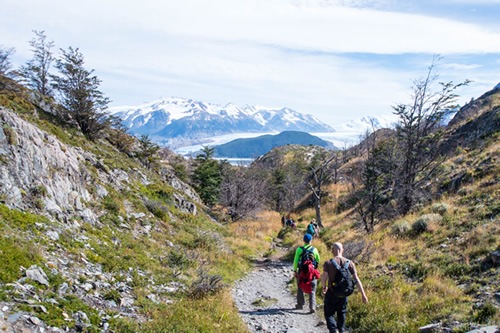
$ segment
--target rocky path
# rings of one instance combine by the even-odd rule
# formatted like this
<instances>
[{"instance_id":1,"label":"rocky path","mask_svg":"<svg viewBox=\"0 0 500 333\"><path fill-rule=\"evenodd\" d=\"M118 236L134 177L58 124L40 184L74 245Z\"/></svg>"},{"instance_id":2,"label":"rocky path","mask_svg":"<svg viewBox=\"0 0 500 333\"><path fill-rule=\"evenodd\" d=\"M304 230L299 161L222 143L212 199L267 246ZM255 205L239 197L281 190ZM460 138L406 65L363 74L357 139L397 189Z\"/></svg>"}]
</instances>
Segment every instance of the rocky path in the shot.
<instances>
[{"instance_id":1,"label":"rocky path","mask_svg":"<svg viewBox=\"0 0 500 333\"><path fill-rule=\"evenodd\" d=\"M275 259L258 261L253 271L244 278L238 281L233 289L233 298L242 318L247 324L250 332L269 333L305 333L328 332L325 323L317 314L309 314L307 306L302 310L295 309L296 299L290 288L293 275L291 264Z\"/></svg>"}]
</instances>

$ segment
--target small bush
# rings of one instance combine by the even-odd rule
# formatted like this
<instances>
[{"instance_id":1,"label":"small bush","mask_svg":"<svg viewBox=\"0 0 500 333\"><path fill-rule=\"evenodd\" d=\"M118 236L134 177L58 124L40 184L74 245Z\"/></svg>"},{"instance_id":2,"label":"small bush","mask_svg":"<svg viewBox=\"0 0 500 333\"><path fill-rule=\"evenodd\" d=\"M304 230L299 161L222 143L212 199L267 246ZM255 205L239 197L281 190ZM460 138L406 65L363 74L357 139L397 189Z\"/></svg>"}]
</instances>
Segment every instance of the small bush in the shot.
<instances>
[{"instance_id":1,"label":"small bush","mask_svg":"<svg viewBox=\"0 0 500 333\"><path fill-rule=\"evenodd\" d=\"M113 289L103 295L103 296L105 300L114 301L118 304L120 301L121 296L119 292L117 290Z\"/></svg>"},{"instance_id":2,"label":"small bush","mask_svg":"<svg viewBox=\"0 0 500 333\"><path fill-rule=\"evenodd\" d=\"M438 214L442 216L446 213L447 213L449 209L448 205L441 203L437 204L435 204L431 207L431 211L434 213Z\"/></svg>"},{"instance_id":3,"label":"small bush","mask_svg":"<svg viewBox=\"0 0 500 333\"><path fill-rule=\"evenodd\" d=\"M190 289L191 290L189 294L190 298L197 299L202 299L220 292L224 289L225 285L222 281L222 277L218 275L209 275L203 272L200 272L200 276L192 285Z\"/></svg>"},{"instance_id":4,"label":"small bush","mask_svg":"<svg viewBox=\"0 0 500 333\"><path fill-rule=\"evenodd\" d=\"M47 195L47 188L43 185L39 185L30 189L30 192L33 197L43 197Z\"/></svg>"},{"instance_id":5,"label":"small bush","mask_svg":"<svg viewBox=\"0 0 500 333\"><path fill-rule=\"evenodd\" d=\"M160 219L164 221L167 219L168 213L168 208L160 203L162 202L151 200L146 200L144 204L145 204L146 208L155 216Z\"/></svg>"},{"instance_id":6,"label":"small bush","mask_svg":"<svg viewBox=\"0 0 500 333\"><path fill-rule=\"evenodd\" d=\"M109 196L105 196L102 200L102 204L104 208L110 212L117 214L120 212L120 205L118 202L108 195Z\"/></svg>"},{"instance_id":7,"label":"small bush","mask_svg":"<svg viewBox=\"0 0 500 333\"><path fill-rule=\"evenodd\" d=\"M7 143L11 145L16 145L17 143L17 137L15 132L10 126L6 125L4 125L3 128L4 133L6 137Z\"/></svg>"},{"instance_id":8,"label":"small bush","mask_svg":"<svg viewBox=\"0 0 500 333\"><path fill-rule=\"evenodd\" d=\"M441 215L437 214L425 214L418 218L412 225L412 230L416 235L426 232L431 232L435 230L436 225L442 221L443 219Z\"/></svg>"},{"instance_id":9,"label":"small bush","mask_svg":"<svg viewBox=\"0 0 500 333\"><path fill-rule=\"evenodd\" d=\"M428 228L428 221L424 219L417 219L412 225L412 230L416 235L426 232Z\"/></svg>"},{"instance_id":10,"label":"small bush","mask_svg":"<svg viewBox=\"0 0 500 333\"><path fill-rule=\"evenodd\" d=\"M0 260L1 264L0 275L0 283L11 283L22 277L21 267L29 267L34 264L41 264L41 258L38 254L33 245L19 239L9 238L2 236L0 239Z\"/></svg>"},{"instance_id":11,"label":"small bush","mask_svg":"<svg viewBox=\"0 0 500 333\"><path fill-rule=\"evenodd\" d=\"M181 274L186 269L191 266L191 261L186 255L184 251L170 251L167 257L167 264L173 271L175 276L177 276Z\"/></svg>"},{"instance_id":12,"label":"small bush","mask_svg":"<svg viewBox=\"0 0 500 333\"><path fill-rule=\"evenodd\" d=\"M492 304L490 302L486 302L486 303L480 306L477 313L476 312L475 320L480 323L488 323L489 319L494 317L498 311L496 307Z\"/></svg>"},{"instance_id":13,"label":"small bush","mask_svg":"<svg viewBox=\"0 0 500 333\"><path fill-rule=\"evenodd\" d=\"M396 223L391 227L391 232L394 236L399 237L403 237L407 235L410 231L411 229L409 224L408 221L404 220Z\"/></svg>"}]
</instances>

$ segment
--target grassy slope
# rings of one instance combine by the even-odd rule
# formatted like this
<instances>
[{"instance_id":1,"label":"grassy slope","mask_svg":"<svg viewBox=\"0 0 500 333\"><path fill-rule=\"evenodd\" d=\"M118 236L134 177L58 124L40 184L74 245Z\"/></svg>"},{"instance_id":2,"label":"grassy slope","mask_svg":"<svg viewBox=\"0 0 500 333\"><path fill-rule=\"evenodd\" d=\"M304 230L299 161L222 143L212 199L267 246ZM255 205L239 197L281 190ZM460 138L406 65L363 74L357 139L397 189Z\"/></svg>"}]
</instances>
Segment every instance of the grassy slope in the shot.
<instances>
[{"instance_id":1,"label":"grassy slope","mask_svg":"<svg viewBox=\"0 0 500 333\"><path fill-rule=\"evenodd\" d=\"M60 302L59 310L44 302L49 314L38 313L31 307L19 307L33 312L52 325L66 325L62 312L72 313L80 309L87 311L97 331L97 313L92 307L75 298L61 299L56 295L57 288L64 282L71 283L66 276L53 272L49 254L58 253L74 260L75 272L82 263L81 257L94 264L102 264L105 272L120 280L131 266L135 297L140 307L139 316L149 320L141 324L127 319L112 319L110 323L116 332L144 331L149 332L243 332L245 328L238 316L226 287L221 293L202 298L192 298L185 291L165 296L175 301L171 304L155 304L147 298L151 285L139 272L144 272L158 284L179 281L188 286L199 278L198 268L203 265L211 267L209 273L222 275L226 284L238 278L250 267L249 260L257 254L272 254L268 246L280 230L279 215L270 213L252 221L244 221L224 227L212 222L204 213L195 219L172 208L170 195L172 190L151 174L154 183L147 187L137 185L124 195L110 191L110 196L98 205L107 211L102 220L103 227L84 225L76 230L64 229L58 246L48 238L38 225L63 227L57 222L49 221L39 216L10 210L0 204L0 261L5 264L1 272L0 301L12 301L16 292L7 284L22 276L20 268L39 263L49 275L51 283L49 288L37 285L37 292L44 299L54 298ZM351 297L348 324L357 332L414 332L420 326L437 321L479 322L500 324L498 311L494 315L492 308L482 295L498 291L499 269L487 266L487 255L500 246L498 215L499 189L498 137L484 150L460 151L442 167L443 176L460 169L474 177L455 194L444 196L434 203L396 221L381 221L373 234L366 235L352 212L335 213L338 201L347 191L346 186L336 185L329 188L330 195L323 206L324 228L321 241L315 241L315 245L325 257L330 243L339 240L345 244L348 256L355 257L370 300L367 306L361 304L359 294ZM109 167L127 169L141 166L106 145L94 145L46 120L33 117L32 106L14 97L0 96L0 104L7 105L63 141L89 150L101 157ZM169 207L172 216L151 217L147 222L154 226L151 236L135 237L117 226L126 202L132 202L138 211L147 211L141 197L156 200ZM315 212L305 209L294 217L300 221L298 233L283 233L285 246L301 244L301 232ZM411 231L411 225L425 214L434 214L425 232L417 234ZM185 256L177 257L165 242L179 243ZM88 237L89 248L75 238L76 234ZM104 292L112 299L120 296L111 289ZM222 235L224 241L220 243L217 235ZM455 331L467 329L463 325Z\"/></svg>"},{"instance_id":2,"label":"grassy slope","mask_svg":"<svg viewBox=\"0 0 500 333\"><path fill-rule=\"evenodd\" d=\"M78 220L76 224L49 220L37 214L35 208L31 213L12 210L0 203L0 260L2 267L0 274L0 302L11 302L18 298L18 293L11 283L24 276L23 269L35 264L43 268L50 280L50 287L42 286L33 281L27 283L35 285L35 292L39 300L36 304L43 305L47 312L41 311L41 307L29 306L14 302L15 306L11 311L23 310L33 313L49 325L73 328L74 322L65 320L65 316L80 310L88 314L92 324L86 331L99 331L100 318L104 315L92 304L87 304L75 295L59 296L57 290L64 282L71 286L75 281L86 282L85 266L102 265L103 281L110 282L110 286L97 290L108 300L113 300L119 303L122 296L115 283L125 281L133 287L133 296L138 307L138 320L115 317L117 312L104 309L104 314L110 317L110 327L116 332L242 332L246 329L232 303L228 286L250 267L248 258L254 252L255 242L249 250L229 235L227 228L213 221L198 207L199 214L195 216L178 211L174 206L172 194L175 190L165 183L155 171L147 170L135 160L118 152L105 141L93 143L86 140L74 130L56 125L48 116L39 111L37 116L33 111L35 107L19 94L2 91L0 95L0 105L7 107L44 130L54 135L63 142L92 152L109 168L128 170L138 169L153 182L145 186L138 180L132 180L130 188L120 192L108 187L109 195L99 202L93 203L95 208L104 212L98 225L91 225ZM179 283L187 287L173 293L157 292L154 286L167 285L172 282ZM215 284L216 293L203 294L203 286L210 278L220 275L223 279ZM127 219L126 207L133 207L134 212L145 212L148 218L140 220ZM46 230L59 230L59 241L52 241L46 234ZM140 230L146 225L151 226L151 234L142 234L133 231ZM156 211L147 208L146 201L155 202L156 207L164 207ZM70 261L66 272L58 262L58 258ZM161 302L155 303L146 296L154 292ZM59 304L55 307L51 300L56 300ZM175 244L175 248L169 247L169 243Z\"/></svg>"},{"instance_id":3,"label":"grassy slope","mask_svg":"<svg viewBox=\"0 0 500 333\"><path fill-rule=\"evenodd\" d=\"M494 295L500 287L500 268L492 266L489 256L493 251L500 249L500 224L498 219L500 196L500 173L498 132L483 148L476 150L460 150L442 165L436 183L443 185L455 174L470 174L469 180L454 194L446 193L432 203L394 221L380 221L372 234L366 234L353 211L336 214L336 206L348 190L346 185L331 185L328 191L330 195L322 206L325 229L321 233L322 242L316 241L316 245L322 254L329 255L328 246L335 241L342 241L346 249L346 255L355 258L370 301L366 306L362 304L360 294L351 297L348 324L355 332L415 332L420 327L437 321L453 326L456 332L466 331L471 323L500 325L500 310L494 304ZM314 217L313 209L307 209L297 214L296 218L306 221ZM413 230L423 220L426 226L424 231ZM294 237L295 246L300 244L300 239Z\"/></svg>"}]
</instances>

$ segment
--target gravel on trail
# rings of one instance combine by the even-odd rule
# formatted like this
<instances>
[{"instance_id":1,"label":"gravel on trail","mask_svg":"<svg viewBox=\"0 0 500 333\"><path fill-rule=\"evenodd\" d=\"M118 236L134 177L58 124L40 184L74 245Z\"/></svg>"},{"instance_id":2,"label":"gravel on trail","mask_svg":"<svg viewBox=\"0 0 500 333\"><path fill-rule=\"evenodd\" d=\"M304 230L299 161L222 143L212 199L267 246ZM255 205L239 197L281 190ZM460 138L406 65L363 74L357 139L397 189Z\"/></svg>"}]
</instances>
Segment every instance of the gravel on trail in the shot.
<instances>
[{"instance_id":1,"label":"gravel on trail","mask_svg":"<svg viewBox=\"0 0 500 333\"><path fill-rule=\"evenodd\" d=\"M246 322L250 332L269 333L313 333L328 332L325 322L317 315L323 309L318 309L316 314L310 314L308 306L308 295L306 295L306 306L301 310L295 309L296 299L296 294L292 293L290 288L293 277L292 264L278 260L264 260L256 263L254 270L242 279L237 281L232 291L234 301L244 322Z\"/></svg>"}]
</instances>

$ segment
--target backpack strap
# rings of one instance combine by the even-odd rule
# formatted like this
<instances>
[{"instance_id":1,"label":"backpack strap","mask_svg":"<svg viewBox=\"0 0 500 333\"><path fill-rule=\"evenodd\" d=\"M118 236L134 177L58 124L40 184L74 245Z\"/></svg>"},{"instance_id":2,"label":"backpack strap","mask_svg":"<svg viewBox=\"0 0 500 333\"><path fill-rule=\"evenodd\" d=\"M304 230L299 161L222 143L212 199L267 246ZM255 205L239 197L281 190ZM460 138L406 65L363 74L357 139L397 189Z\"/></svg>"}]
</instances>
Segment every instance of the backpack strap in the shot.
<instances>
[{"instance_id":1,"label":"backpack strap","mask_svg":"<svg viewBox=\"0 0 500 333\"><path fill-rule=\"evenodd\" d=\"M331 258L333 259L330 259L330 260L335 268L338 270L340 270L341 267L340 266L335 260L336 259Z\"/></svg>"}]
</instances>

